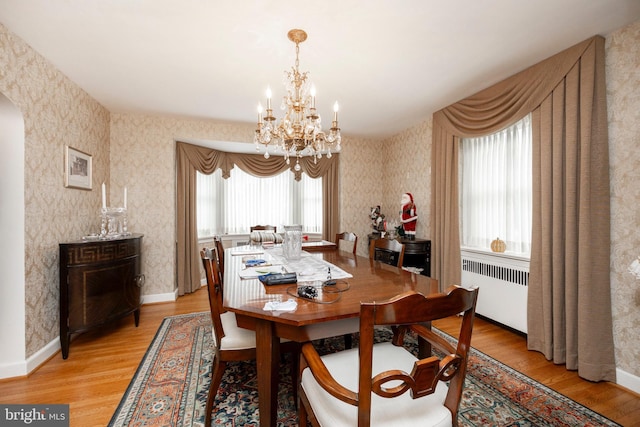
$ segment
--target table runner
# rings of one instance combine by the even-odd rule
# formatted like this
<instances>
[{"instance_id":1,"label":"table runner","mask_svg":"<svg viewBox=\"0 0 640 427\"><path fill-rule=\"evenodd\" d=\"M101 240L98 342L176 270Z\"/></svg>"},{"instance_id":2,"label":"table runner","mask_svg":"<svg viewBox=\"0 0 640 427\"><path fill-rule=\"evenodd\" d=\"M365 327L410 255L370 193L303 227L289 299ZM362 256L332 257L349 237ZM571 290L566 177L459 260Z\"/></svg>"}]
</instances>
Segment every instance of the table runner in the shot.
<instances>
[{"instance_id":1,"label":"table runner","mask_svg":"<svg viewBox=\"0 0 640 427\"><path fill-rule=\"evenodd\" d=\"M330 279L344 279L353 277L352 275L337 266L322 259L322 255L314 254L303 251L300 258L295 260L287 259L283 256L282 247L277 247L270 249L266 249L261 253L256 253L255 251L250 254L244 251L232 251L232 255L240 254L244 255L242 260L243 265L249 260L265 260L264 264L253 267L244 267L239 274L242 279L251 279L256 278L260 275L271 273L295 272L298 277L298 281L324 281Z\"/></svg>"}]
</instances>

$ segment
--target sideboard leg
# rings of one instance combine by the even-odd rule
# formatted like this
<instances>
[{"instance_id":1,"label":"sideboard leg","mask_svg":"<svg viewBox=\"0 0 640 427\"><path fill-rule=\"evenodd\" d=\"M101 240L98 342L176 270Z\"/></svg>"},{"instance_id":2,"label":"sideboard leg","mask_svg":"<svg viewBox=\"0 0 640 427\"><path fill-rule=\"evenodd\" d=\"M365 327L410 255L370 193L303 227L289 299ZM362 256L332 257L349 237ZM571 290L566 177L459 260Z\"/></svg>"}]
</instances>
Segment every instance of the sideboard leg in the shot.
<instances>
[{"instance_id":1,"label":"sideboard leg","mask_svg":"<svg viewBox=\"0 0 640 427\"><path fill-rule=\"evenodd\" d=\"M64 332L60 334L62 358L66 360L68 357L69 351L70 337L70 333Z\"/></svg>"}]
</instances>

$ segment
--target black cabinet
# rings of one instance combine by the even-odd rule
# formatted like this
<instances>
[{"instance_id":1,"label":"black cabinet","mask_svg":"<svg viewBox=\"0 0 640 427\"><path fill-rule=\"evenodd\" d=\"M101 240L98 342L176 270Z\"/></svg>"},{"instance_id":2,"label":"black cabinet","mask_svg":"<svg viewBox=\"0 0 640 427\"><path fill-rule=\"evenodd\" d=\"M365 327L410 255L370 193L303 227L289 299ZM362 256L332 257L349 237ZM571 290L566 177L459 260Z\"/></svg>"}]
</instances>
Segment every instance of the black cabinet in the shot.
<instances>
[{"instance_id":1,"label":"black cabinet","mask_svg":"<svg viewBox=\"0 0 640 427\"><path fill-rule=\"evenodd\" d=\"M141 247L142 235L135 234L125 238L102 240L80 241L60 244L60 336L63 358L67 359L71 334L88 330L133 313L136 327L139 322L141 299L141 288L144 282L144 277L141 273Z\"/></svg>"},{"instance_id":2,"label":"black cabinet","mask_svg":"<svg viewBox=\"0 0 640 427\"><path fill-rule=\"evenodd\" d=\"M417 238L409 239L402 237L395 239L405 245L405 250L403 266L408 267L413 267L422 268L423 270L421 274L429 277L431 272L430 265L431 245L431 241L429 240ZM373 239L381 238L379 234L368 234L369 242L369 246Z\"/></svg>"},{"instance_id":3,"label":"black cabinet","mask_svg":"<svg viewBox=\"0 0 640 427\"><path fill-rule=\"evenodd\" d=\"M400 238L396 240L405 245L405 250L403 266L421 268L424 270L420 273L426 276L430 276L430 264L431 244L430 240L420 239L419 238L411 239Z\"/></svg>"}]
</instances>

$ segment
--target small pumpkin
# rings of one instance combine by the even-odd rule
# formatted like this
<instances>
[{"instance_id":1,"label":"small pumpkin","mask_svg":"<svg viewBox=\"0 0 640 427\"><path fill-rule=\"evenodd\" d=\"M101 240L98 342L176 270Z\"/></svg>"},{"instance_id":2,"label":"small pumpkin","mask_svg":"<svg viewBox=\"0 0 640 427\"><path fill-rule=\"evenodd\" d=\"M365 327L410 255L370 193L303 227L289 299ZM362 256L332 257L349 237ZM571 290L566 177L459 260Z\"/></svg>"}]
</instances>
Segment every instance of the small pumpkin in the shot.
<instances>
[{"instance_id":1,"label":"small pumpkin","mask_svg":"<svg viewBox=\"0 0 640 427\"><path fill-rule=\"evenodd\" d=\"M494 252L498 252L503 253L506 249L506 243L497 237L496 239L491 242L491 250Z\"/></svg>"}]
</instances>

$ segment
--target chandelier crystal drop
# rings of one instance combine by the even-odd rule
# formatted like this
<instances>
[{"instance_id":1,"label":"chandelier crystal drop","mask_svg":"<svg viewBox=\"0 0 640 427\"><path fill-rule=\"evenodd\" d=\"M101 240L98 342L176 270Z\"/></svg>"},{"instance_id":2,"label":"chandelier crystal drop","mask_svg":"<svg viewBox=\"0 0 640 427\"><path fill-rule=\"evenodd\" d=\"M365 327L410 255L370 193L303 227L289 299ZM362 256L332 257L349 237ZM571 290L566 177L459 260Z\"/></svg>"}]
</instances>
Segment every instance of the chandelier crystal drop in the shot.
<instances>
[{"instance_id":1,"label":"chandelier crystal drop","mask_svg":"<svg viewBox=\"0 0 640 427\"><path fill-rule=\"evenodd\" d=\"M273 153L282 153L286 163L290 165L290 156L296 157L295 171L300 171L299 158L305 155L313 156L315 162L325 154L329 159L332 155L330 150L341 151L341 137L338 125L338 103L334 103L334 115L331 127L327 135L322 129L321 118L316 109L316 89L308 80L308 72L300 73L299 68L299 44L306 40L307 36L305 31L298 29L293 29L288 32L288 37L296 46L296 55L295 64L290 71L284 71L284 83L286 94L282 100L281 108L285 113L278 123L273 113L271 102L271 89L267 88L267 104L264 117L262 104L258 105L258 125L255 133L254 140L258 153L263 146L265 159L270 158L269 147L274 147Z\"/></svg>"}]
</instances>

